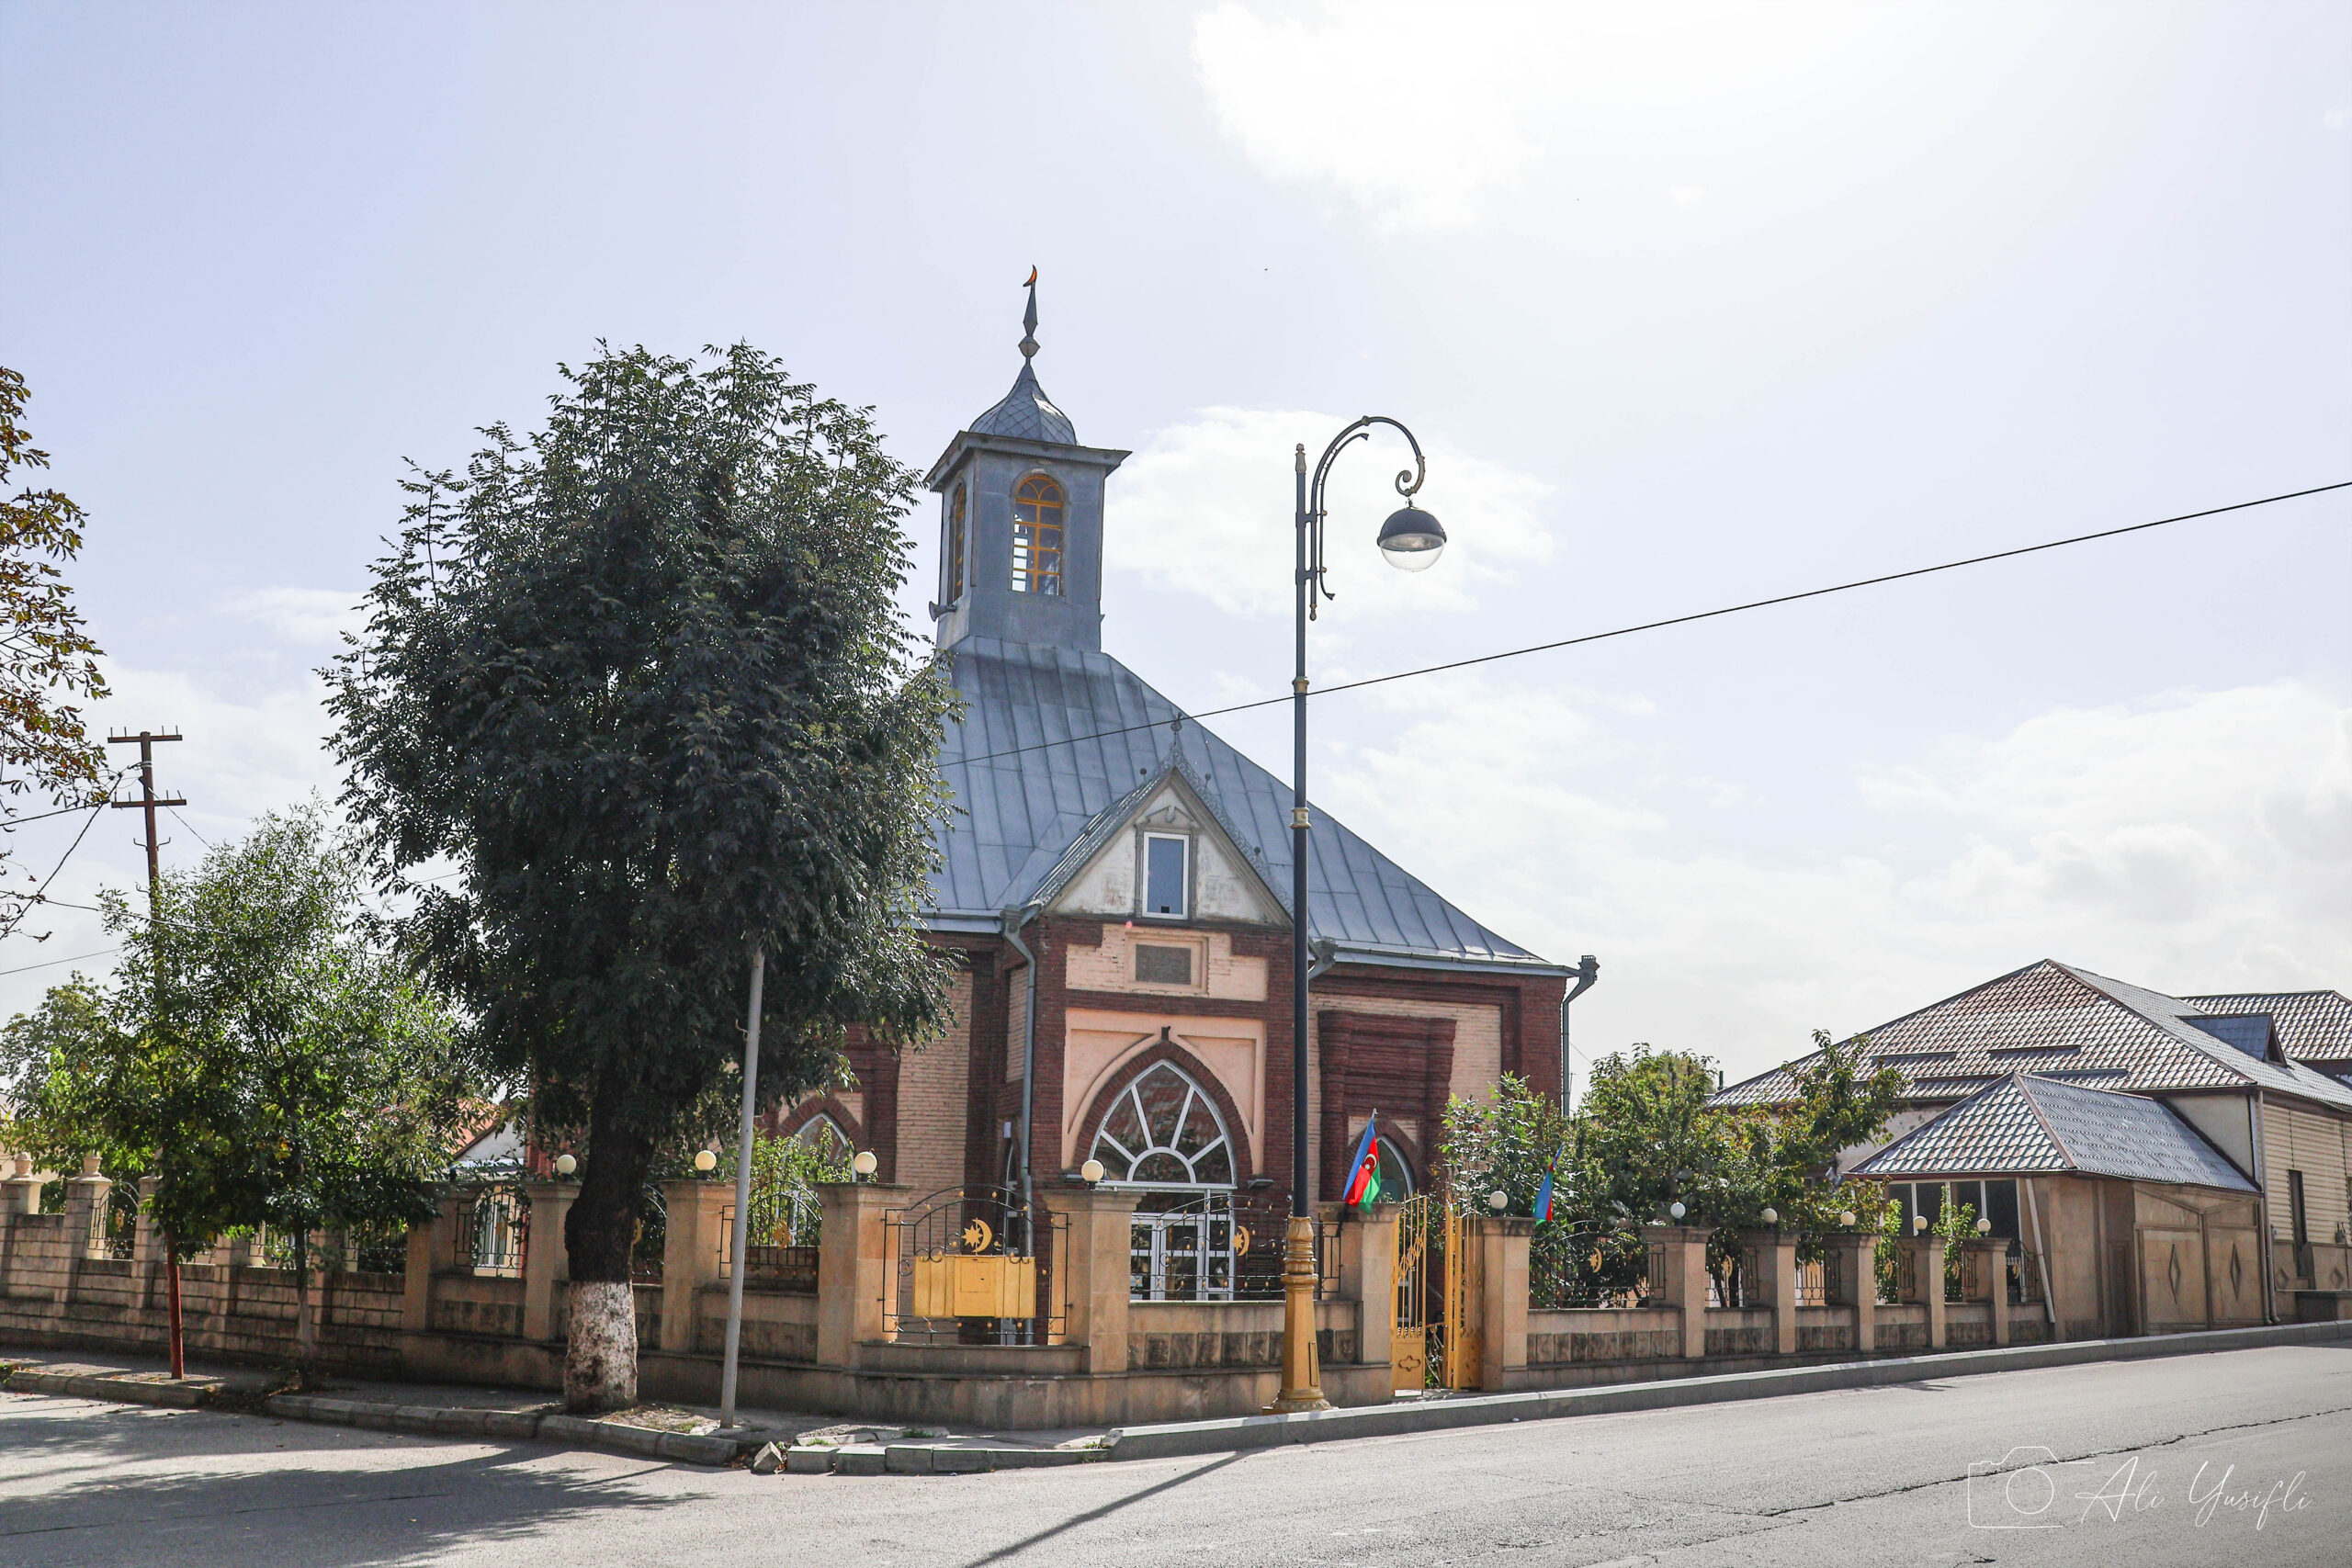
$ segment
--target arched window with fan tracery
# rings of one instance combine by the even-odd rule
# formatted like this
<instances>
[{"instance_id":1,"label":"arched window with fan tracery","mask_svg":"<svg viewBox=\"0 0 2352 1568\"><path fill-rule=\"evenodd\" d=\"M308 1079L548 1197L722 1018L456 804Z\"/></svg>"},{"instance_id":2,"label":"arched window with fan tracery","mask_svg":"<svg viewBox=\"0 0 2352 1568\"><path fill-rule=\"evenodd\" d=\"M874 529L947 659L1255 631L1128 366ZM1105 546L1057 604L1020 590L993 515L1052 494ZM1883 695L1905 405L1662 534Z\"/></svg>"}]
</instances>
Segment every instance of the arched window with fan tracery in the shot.
<instances>
[{"instance_id":1,"label":"arched window with fan tracery","mask_svg":"<svg viewBox=\"0 0 2352 1568\"><path fill-rule=\"evenodd\" d=\"M1014 492L1012 588L1015 592L1061 596L1062 591L1065 499L1062 490L1050 477L1034 473L1022 480Z\"/></svg>"},{"instance_id":2,"label":"arched window with fan tracery","mask_svg":"<svg viewBox=\"0 0 2352 1568\"><path fill-rule=\"evenodd\" d=\"M1102 1163L1106 1182L1159 1188L1229 1189L1235 1181L1233 1152L1225 1124L1213 1098L1180 1067L1160 1061L1121 1089L1102 1122L1091 1156Z\"/></svg>"}]
</instances>

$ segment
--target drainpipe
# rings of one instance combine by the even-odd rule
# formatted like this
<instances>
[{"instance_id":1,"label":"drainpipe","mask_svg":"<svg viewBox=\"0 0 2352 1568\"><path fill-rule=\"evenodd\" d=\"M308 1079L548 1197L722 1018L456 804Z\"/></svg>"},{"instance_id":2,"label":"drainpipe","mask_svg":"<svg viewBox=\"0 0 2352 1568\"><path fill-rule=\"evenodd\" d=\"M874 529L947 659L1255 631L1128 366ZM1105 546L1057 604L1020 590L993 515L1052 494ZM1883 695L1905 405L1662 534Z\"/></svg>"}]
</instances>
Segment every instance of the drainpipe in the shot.
<instances>
[{"instance_id":1,"label":"drainpipe","mask_svg":"<svg viewBox=\"0 0 2352 1568\"><path fill-rule=\"evenodd\" d=\"M1570 1004L1596 983L1598 978L1598 959L1592 954L1584 954L1576 972L1577 984L1564 995L1560 1007L1559 1021L1560 1044L1560 1107L1565 1115L1571 1103L1572 1076L1570 1043Z\"/></svg>"},{"instance_id":2,"label":"drainpipe","mask_svg":"<svg viewBox=\"0 0 2352 1568\"><path fill-rule=\"evenodd\" d=\"M2257 1192L2257 1219L2265 1324L2280 1322L2274 1282L2275 1251L2269 1201L2268 1173L2263 1125L2264 1092L2256 1087L2249 1103L2249 1129Z\"/></svg>"},{"instance_id":3,"label":"drainpipe","mask_svg":"<svg viewBox=\"0 0 2352 1568\"><path fill-rule=\"evenodd\" d=\"M1023 1213L1030 1228L1029 1246L1035 1250L1035 1225L1032 1144L1035 1064L1037 965L1035 956L1022 940L1019 931L1040 912L1041 905L1032 904L1001 912L1002 931L1006 941L1024 961L1026 995L1023 1052L1023 1088L1019 1125L1021 1192Z\"/></svg>"}]
</instances>

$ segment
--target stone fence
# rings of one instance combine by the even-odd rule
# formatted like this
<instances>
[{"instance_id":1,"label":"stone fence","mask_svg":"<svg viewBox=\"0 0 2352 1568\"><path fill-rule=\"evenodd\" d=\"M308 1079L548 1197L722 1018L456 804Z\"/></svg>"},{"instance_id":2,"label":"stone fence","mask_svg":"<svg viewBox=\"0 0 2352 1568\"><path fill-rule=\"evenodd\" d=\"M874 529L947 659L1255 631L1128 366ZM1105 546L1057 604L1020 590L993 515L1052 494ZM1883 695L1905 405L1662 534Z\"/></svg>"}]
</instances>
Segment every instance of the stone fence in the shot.
<instances>
[{"instance_id":1,"label":"stone fence","mask_svg":"<svg viewBox=\"0 0 2352 1568\"><path fill-rule=\"evenodd\" d=\"M1131 1219L1137 1195L1073 1186L1042 1190L1053 1241L1036 1273L1043 1344L1000 1343L993 1320L906 1319L910 1261L885 1220L917 1196L897 1186L833 1183L818 1189L822 1225L813 1271L755 1266L745 1280L741 1397L746 1404L913 1422L1025 1427L1116 1425L1252 1414L1279 1386L1283 1306L1278 1301L1131 1301ZM1917 1300L1879 1303L1868 1236L1839 1237L1849 1299L1800 1305L1793 1237L1750 1237L1760 1288L1736 1307L1709 1305L1703 1230L1654 1229L1662 1272L1643 1307L1530 1310L1528 1267L1532 1221L1477 1217L1464 1230L1482 1260L1464 1307L1481 1347L1471 1381L1493 1390L1561 1386L2046 1337L2039 1314L2012 1307L2005 1289L1947 1303L1940 1238L1909 1241ZM489 1247L476 1193L453 1192L436 1219L411 1229L400 1273L350 1270L348 1252L322 1235L311 1254L322 1361L355 1373L560 1388L570 1290L560 1238L574 1184L535 1180L515 1191L528 1224ZM41 1180L24 1168L0 1188L0 1344L162 1352L167 1334L164 1249L142 1216L125 1258L106 1238L111 1183L93 1167L68 1182L62 1213L40 1213ZM643 1396L708 1403L716 1398L728 1301L729 1185L695 1179L666 1184L663 1252L636 1289ZM1394 1397L1395 1209L1384 1207L1331 1227L1340 1252L1317 1314L1324 1389L1336 1404L1371 1404ZM195 1356L265 1361L290 1357L295 1344L296 1277L251 1238L220 1245L181 1269L185 1342Z\"/></svg>"}]
</instances>

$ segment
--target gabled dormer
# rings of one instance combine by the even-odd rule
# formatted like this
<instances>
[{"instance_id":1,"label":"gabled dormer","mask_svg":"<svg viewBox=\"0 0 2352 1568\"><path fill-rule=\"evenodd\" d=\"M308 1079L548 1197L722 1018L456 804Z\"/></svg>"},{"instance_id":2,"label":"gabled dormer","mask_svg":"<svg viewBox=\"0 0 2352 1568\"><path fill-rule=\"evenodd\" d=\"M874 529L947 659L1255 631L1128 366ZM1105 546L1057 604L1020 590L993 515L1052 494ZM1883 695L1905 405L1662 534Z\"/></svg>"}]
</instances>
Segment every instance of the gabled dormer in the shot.
<instances>
[{"instance_id":1,"label":"gabled dormer","mask_svg":"<svg viewBox=\"0 0 2352 1568\"><path fill-rule=\"evenodd\" d=\"M1091 821L1038 886L1037 899L1056 914L1099 917L1132 922L1137 929L1209 924L1287 928L1289 913L1258 863L1216 809L1210 796L1171 754L1162 766Z\"/></svg>"},{"instance_id":2,"label":"gabled dormer","mask_svg":"<svg viewBox=\"0 0 2352 1568\"><path fill-rule=\"evenodd\" d=\"M1100 650L1104 482L1129 453L1079 445L1071 420L1048 400L1035 376L1036 275L1033 268L1020 349L1024 362L1010 392L954 438L925 478L926 487L941 497L938 589L932 604L938 647L949 648L969 637Z\"/></svg>"}]
</instances>

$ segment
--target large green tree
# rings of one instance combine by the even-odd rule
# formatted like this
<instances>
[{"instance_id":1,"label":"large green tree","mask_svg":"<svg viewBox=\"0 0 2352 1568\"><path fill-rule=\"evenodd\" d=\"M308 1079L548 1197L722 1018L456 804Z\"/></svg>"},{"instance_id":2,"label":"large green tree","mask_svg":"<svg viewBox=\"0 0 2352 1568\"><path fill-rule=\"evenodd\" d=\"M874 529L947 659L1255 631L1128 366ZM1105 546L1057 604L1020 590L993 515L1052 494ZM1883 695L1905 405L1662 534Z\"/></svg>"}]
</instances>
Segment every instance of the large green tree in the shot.
<instances>
[{"instance_id":1,"label":"large green tree","mask_svg":"<svg viewBox=\"0 0 2352 1568\"><path fill-rule=\"evenodd\" d=\"M266 817L245 839L212 849L196 869L165 874L150 915L118 891L104 895L105 922L124 953L113 980L102 987L75 976L0 1032L0 1090L18 1108L11 1134L31 1152L65 1166L96 1152L119 1180L158 1176L152 1217L170 1239L175 1263L226 1230L266 1226L295 1239L300 1357L314 1354L318 1334L306 1263L310 1232L425 1218L461 1134L480 1113L476 1080L449 1014L372 940L363 863L314 807Z\"/></svg>"},{"instance_id":2,"label":"large green tree","mask_svg":"<svg viewBox=\"0 0 2352 1568\"><path fill-rule=\"evenodd\" d=\"M766 953L762 1081L775 1095L821 1081L838 1069L841 1029L863 1021L887 1041L932 1029L942 1018L945 976L917 922L944 802L934 757L952 690L915 651L894 609L910 555L900 525L914 476L886 455L867 413L820 397L762 352L739 344L702 362L611 349L566 377L543 427L525 437L497 424L462 473L420 473L397 548L378 564L368 628L339 663L333 699L352 812L370 836L388 885L418 899L404 933L420 958L464 996L481 1046L528 1082L539 1123L576 1129L585 1144L580 1189L564 1229L571 1281L565 1401L580 1411L633 1403L637 1368L628 1257L648 1168L739 1057L750 956ZM406 874L447 856L454 877L410 884Z\"/></svg>"},{"instance_id":3,"label":"large green tree","mask_svg":"<svg viewBox=\"0 0 2352 1568\"><path fill-rule=\"evenodd\" d=\"M71 559L81 548L85 512L56 488L23 486L11 494L6 488L17 470L47 468L49 459L20 422L29 394L23 377L0 366L0 793L11 816L16 799L33 790L61 807L101 799L101 756L85 733L81 713L70 698L103 698L107 691L96 661L99 649L88 636L58 563ZM28 907L24 895L0 893L0 933L11 929ZM9 848L0 840L0 860Z\"/></svg>"}]
</instances>

